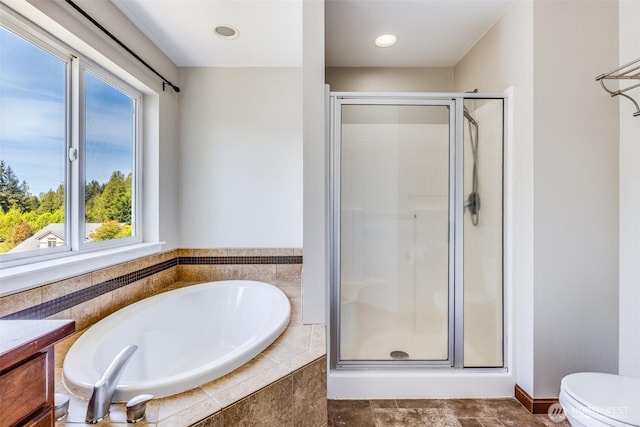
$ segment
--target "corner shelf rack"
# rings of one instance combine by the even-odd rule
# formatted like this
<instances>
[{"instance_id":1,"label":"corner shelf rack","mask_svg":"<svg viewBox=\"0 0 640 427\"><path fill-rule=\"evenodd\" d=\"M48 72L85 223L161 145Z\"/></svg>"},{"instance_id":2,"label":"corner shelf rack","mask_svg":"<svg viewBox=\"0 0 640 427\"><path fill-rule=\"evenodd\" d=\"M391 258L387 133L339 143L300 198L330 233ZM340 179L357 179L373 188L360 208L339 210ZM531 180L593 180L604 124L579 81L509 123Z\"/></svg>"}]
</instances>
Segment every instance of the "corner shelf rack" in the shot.
<instances>
[{"instance_id":1,"label":"corner shelf rack","mask_svg":"<svg viewBox=\"0 0 640 427\"><path fill-rule=\"evenodd\" d=\"M637 59L608 72L600 75L596 77L596 81L599 81L603 89L613 97L620 95L630 100L635 106L636 110L633 114L634 118L640 116L640 105L638 101L631 96L625 93L629 91L640 87L640 83L630 85L624 88L616 90L611 90L605 85L605 80L640 80L640 58Z\"/></svg>"}]
</instances>

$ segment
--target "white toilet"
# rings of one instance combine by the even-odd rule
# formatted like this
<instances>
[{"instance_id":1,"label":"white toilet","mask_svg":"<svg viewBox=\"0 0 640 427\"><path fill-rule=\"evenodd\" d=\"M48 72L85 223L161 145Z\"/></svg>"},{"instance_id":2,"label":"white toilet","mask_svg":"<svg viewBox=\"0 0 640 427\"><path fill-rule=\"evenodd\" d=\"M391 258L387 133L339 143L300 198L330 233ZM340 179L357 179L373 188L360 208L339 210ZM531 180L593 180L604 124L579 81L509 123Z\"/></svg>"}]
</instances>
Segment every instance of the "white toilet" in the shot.
<instances>
[{"instance_id":1,"label":"white toilet","mask_svg":"<svg viewBox=\"0 0 640 427\"><path fill-rule=\"evenodd\" d=\"M603 427L607 426L620 427L640 426L640 378L633 378L610 374L588 373L577 373L566 376L562 379L559 399L568 420L573 427Z\"/></svg>"}]
</instances>

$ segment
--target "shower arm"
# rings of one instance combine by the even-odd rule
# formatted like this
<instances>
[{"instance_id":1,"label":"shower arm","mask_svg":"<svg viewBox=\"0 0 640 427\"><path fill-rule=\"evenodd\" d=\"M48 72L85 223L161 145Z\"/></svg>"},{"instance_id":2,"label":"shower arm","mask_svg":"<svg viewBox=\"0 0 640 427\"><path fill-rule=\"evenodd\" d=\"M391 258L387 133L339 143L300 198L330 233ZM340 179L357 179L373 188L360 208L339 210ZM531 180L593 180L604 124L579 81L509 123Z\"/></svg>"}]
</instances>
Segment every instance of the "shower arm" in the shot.
<instances>
[{"instance_id":1,"label":"shower arm","mask_svg":"<svg viewBox=\"0 0 640 427\"><path fill-rule=\"evenodd\" d=\"M631 96L625 93L626 92L640 87L640 83L631 85L619 90L612 90L608 88L605 83L605 80L640 80L640 58L637 59L596 77L596 81L599 81L603 89L612 97L621 96L631 101L636 110L633 114L634 118L640 116L640 106L639 102Z\"/></svg>"}]
</instances>

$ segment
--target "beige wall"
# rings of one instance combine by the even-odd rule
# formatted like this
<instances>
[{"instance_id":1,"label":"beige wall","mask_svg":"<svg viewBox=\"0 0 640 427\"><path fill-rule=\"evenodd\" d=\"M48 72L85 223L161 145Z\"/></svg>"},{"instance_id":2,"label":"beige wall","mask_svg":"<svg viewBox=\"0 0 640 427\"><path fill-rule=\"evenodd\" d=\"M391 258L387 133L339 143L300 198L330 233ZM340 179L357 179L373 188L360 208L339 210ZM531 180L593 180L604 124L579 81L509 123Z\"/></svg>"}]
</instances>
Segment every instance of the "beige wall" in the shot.
<instances>
[{"instance_id":1,"label":"beige wall","mask_svg":"<svg viewBox=\"0 0 640 427\"><path fill-rule=\"evenodd\" d=\"M481 91L501 91L515 85L514 138L512 153L513 283L515 296L516 364L518 384L534 397L558 396L560 379L565 374L579 370L615 372L617 368L617 299L618 133L618 116L615 106L606 100L593 77L617 64L617 3L613 1L574 2L568 1L517 2L456 67L456 90L477 85Z\"/></svg>"},{"instance_id":2,"label":"beige wall","mask_svg":"<svg viewBox=\"0 0 640 427\"><path fill-rule=\"evenodd\" d=\"M640 267L638 262L640 255L640 117L633 117L634 108L631 102L625 99L620 99L620 267L620 340L619 373L640 378L640 285ZM620 65L636 59L640 57L640 1L621 1L619 6L620 28ZM640 88L629 92L636 100L640 102ZM605 98L604 102L614 102Z\"/></svg>"},{"instance_id":3,"label":"beige wall","mask_svg":"<svg viewBox=\"0 0 640 427\"><path fill-rule=\"evenodd\" d=\"M302 70L298 68L256 68L182 68L180 81L182 88L180 100L180 193L178 199L180 210L180 226L181 246L200 248L231 247L302 247Z\"/></svg>"},{"instance_id":4,"label":"beige wall","mask_svg":"<svg viewBox=\"0 0 640 427\"><path fill-rule=\"evenodd\" d=\"M303 222L304 272L302 284L303 312L303 323L325 323L328 272L327 259L327 213L326 180L325 115L324 55L324 0L304 0L303 5L303 105Z\"/></svg>"},{"instance_id":5,"label":"beige wall","mask_svg":"<svg viewBox=\"0 0 640 427\"><path fill-rule=\"evenodd\" d=\"M344 92L348 91L363 92L451 92L453 88L453 68L371 68L327 67L325 71L325 80L332 92ZM473 90L473 87L466 90Z\"/></svg>"},{"instance_id":6,"label":"beige wall","mask_svg":"<svg viewBox=\"0 0 640 427\"><path fill-rule=\"evenodd\" d=\"M618 2L606 0L585 2L563 1L537 1L534 5L534 257L535 382L534 391L536 397L555 396L559 393L559 381L563 375L577 371L618 372L618 167L619 112L616 104L610 102L593 78L618 64Z\"/></svg>"}]
</instances>

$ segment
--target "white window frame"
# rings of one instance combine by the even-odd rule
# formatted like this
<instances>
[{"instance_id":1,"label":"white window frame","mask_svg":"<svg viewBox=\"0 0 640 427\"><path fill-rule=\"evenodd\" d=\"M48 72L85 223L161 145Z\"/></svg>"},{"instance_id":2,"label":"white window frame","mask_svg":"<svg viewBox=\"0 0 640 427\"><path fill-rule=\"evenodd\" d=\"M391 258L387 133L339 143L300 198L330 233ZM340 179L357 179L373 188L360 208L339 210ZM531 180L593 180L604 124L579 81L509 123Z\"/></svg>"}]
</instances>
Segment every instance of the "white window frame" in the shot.
<instances>
[{"instance_id":1,"label":"white window frame","mask_svg":"<svg viewBox=\"0 0 640 427\"><path fill-rule=\"evenodd\" d=\"M66 63L66 118L65 153L65 189L65 244L60 246L0 255L0 296L10 293L21 287L29 288L33 286L20 286L15 283L20 278L41 269L47 269L54 265L86 263L88 269L92 263L86 260L93 260L94 265L105 264L94 260L103 255L111 257L111 264L132 258L139 254L158 252L159 243L143 245L142 164L144 95L124 80L80 53L26 18L0 4L0 14L2 26ZM88 71L134 99L135 121L134 125L135 141L132 156L132 236L98 242L84 242L85 227L84 196L85 187L84 146L84 71ZM78 158L72 161L74 149Z\"/></svg>"},{"instance_id":2,"label":"white window frame","mask_svg":"<svg viewBox=\"0 0 640 427\"><path fill-rule=\"evenodd\" d=\"M2 26L58 59L66 63L65 76L66 87L65 92L65 147L69 142L69 134L71 127L69 114L71 94L71 71L73 55L52 38L48 43L44 42L47 36L45 32L34 24L30 25L26 19L8 12L5 8L0 9L2 20ZM16 265L28 263L37 258L46 259L58 256L63 256L71 250L69 228L66 223L69 210L69 200L68 191L69 171L68 164L66 160L64 173L65 179L65 227L64 244L53 248L40 248L35 250L1 255L0 260L3 266L8 265Z\"/></svg>"},{"instance_id":3,"label":"white window frame","mask_svg":"<svg viewBox=\"0 0 640 427\"><path fill-rule=\"evenodd\" d=\"M72 138L72 147L77 147L79 155L77 163L77 172L72 165L72 179L77 178L81 182L72 182L78 193L78 197L73 197L71 201L73 211L78 212L76 228L72 234L72 244L78 251L97 250L117 247L140 243L142 239L142 216L141 195L142 147L143 143L142 126L143 95L138 91L111 73L85 59L78 59L78 71L74 77L78 77L79 96L73 98L73 102L78 102L78 139ZM134 143L132 149L132 185L131 222L133 235L129 237L108 240L97 242L85 242L85 203L86 165L85 134L86 112L84 103L85 83L85 72L89 72L134 100L134 112L135 119L133 133Z\"/></svg>"}]
</instances>

